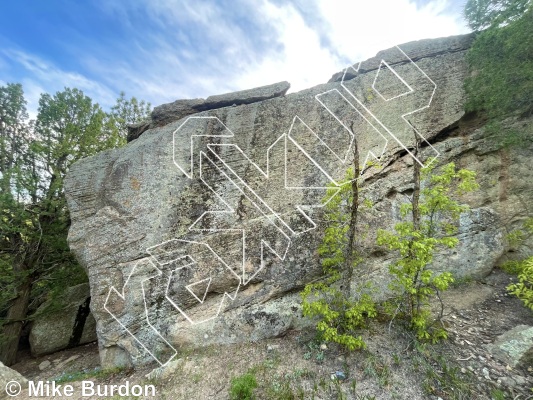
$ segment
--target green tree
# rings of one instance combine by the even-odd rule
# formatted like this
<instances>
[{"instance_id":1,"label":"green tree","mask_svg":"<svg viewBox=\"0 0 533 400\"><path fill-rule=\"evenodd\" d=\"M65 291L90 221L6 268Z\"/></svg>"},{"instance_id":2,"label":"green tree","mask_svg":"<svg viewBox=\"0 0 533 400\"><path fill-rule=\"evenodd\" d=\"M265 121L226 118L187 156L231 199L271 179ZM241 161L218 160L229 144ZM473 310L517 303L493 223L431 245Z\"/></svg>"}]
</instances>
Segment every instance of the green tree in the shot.
<instances>
[{"instance_id":1,"label":"green tree","mask_svg":"<svg viewBox=\"0 0 533 400\"><path fill-rule=\"evenodd\" d=\"M127 134L127 125L133 124L148 120L150 119L151 109L151 104L142 100L140 101L133 97L128 100L125 96L125 92L122 91L114 106L111 109L110 115L113 117L119 131L121 137L125 138Z\"/></svg>"},{"instance_id":2,"label":"green tree","mask_svg":"<svg viewBox=\"0 0 533 400\"><path fill-rule=\"evenodd\" d=\"M476 189L475 173L465 169L457 170L453 162L444 166L440 174L434 174L434 163L420 171L420 164L415 163L414 172L414 191L410 202L401 205L401 214L405 219L410 214L411 218L395 225L394 231L378 230L377 243L399 253L399 259L388 267L392 278L390 286L394 296L388 307L393 319L397 316L406 318L419 338L436 340L447 337L445 330L432 324L429 299L435 295L440 299L439 293L447 289L453 278L450 272L436 272L431 268L436 250L440 248L453 248L458 244L456 223L462 213L469 208L458 203L453 197ZM422 188L421 181L425 183Z\"/></svg>"},{"instance_id":3,"label":"green tree","mask_svg":"<svg viewBox=\"0 0 533 400\"><path fill-rule=\"evenodd\" d=\"M531 35L533 31L533 9L531 1L519 0L495 1L480 0L474 1L470 0L465 6L465 14L468 22L475 29L488 28L478 34L467 56L471 73L465 84L467 98L466 111L483 112L488 118L487 132L502 145L519 145L532 134L531 127L511 132L502 130L500 121L512 115L520 118L533 115L533 46Z\"/></svg>"},{"instance_id":4,"label":"green tree","mask_svg":"<svg viewBox=\"0 0 533 400\"><path fill-rule=\"evenodd\" d=\"M0 89L0 236L0 284L2 288L0 292L0 316L5 321L11 321L11 324L5 325L0 333L0 342L7 340L6 345L0 348L0 360L10 363L14 360L10 355L8 346L18 346L18 335L22 326L22 322L19 316L25 309L29 301L31 288L27 283L30 273L28 264L36 258L37 249L33 246L24 246L29 235L34 235L34 231L29 222L35 210L25 204L25 200L29 199L35 191L36 186L34 157L29 152L31 141L31 134L27 121L26 103L21 84L8 84ZM14 343L9 341L15 334L17 339Z\"/></svg>"},{"instance_id":5,"label":"green tree","mask_svg":"<svg viewBox=\"0 0 533 400\"><path fill-rule=\"evenodd\" d=\"M476 39L467 57L472 73L471 77L466 81L466 88L468 96L467 111L485 110L491 118L498 118L508 114L518 113L529 115L533 112L533 99L531 95L533 88L533 43L531 39L531 32L533 32L533 8L530 7L523 17L504 27L493 27L479 34Z\"/></svg>"},{"instance_id":6,"label":"green tree","mask_svg":"<svg viewBox=\"0 0 533 400\"><path fill-rule=\"evenodd\" d=\"M303 315L317 320L316 328L325 341L337 343L345 347L349 350L353 350L366 347L364 341L358 331L367 325L368 319L377 316L375 304L366 288L362 286L357 288L353 294L351 283L354 269L360 260L360 253L348 253L351 235L350 230L351 210L347 212L346 208L352 203L353 195L350 183L353 179L353 169L349 169L339 193L325 205L325 212L326 226L322 243L317 251L322 258L322 266L325 279L307 284L301 294ZM325 198L330 198L339 188L331 185Z\"/></svg>"},{"instance_id":7,"label":"green tree","mask_svg":"<svg viewBox=\"0 0 533 400\"><path fill-rule=\"evenodd\" d=\"M62 194L63 179L69 167L75 160L95 154L104 149L116 147L122 143L122 139L112 120L109 115L105 113L97 103L93 103L91 99L78 89L65 88L65 90L57 93L53 96L46 94L41 95L35 130L36 138L34 149L41 161L41 176L43 181L40 188L42 193L49 198Z\"/></svg>"},{"instance_id":8,"label":"green tree","mask_svg":"<svg viewBox=\"0 0 533 400\"><path fill-rule=\"evenodd\" d=\"M68 88L54 95L44 94L40 98L37 119L34 125L25 123L25 104L21 85L8 85L0 94L8 93L10 97L2 105L1 115L6 115L1 139L2 191L0 210L0 247L2 279L9 285L8 295L3 297L4 301L0 306L2 310L0 360L9 366L15 361L21 329L26 320L31 298L38 301L40 296L87 279L83 271L69 251L66 238L70 221L63 190L63 180L71 164L80 158L92 155L104 149L117 146L123 141L112 118L80 90Z\"/></svg>"},{"instance_id":9,"label":"green tree","mask_svg":"<svg viewBox=\"0 0 533 400\"><path fill-rule=\"evenodd\" d=\"M469 25L474 31L478 31L493 27L501 27L509 24L523 16L526 11L531 4L531 0L468 0L464 7L464 15Z\"/></svg>"},{"instance_id":10,"label":"green tree","mask_svg":"<svg viewBox=\"0 0 533 400\"><path fill-rule=\"evenodd\" d=\"M340 344L349 350L353 350L366 347L358 331L367 325L368 319L377 316L375 304L370 295L368 288L363 285L353 290L352 283L354 270L361 259L361 249L356 240L359 215L361 211L361 206L369 206L368 202L362 202L360 198L361 170L359 163L358 142L354 139L354 156L353 167L348 170L344 179L338 185L330 185L324 199L325 203L324 208L325 227L323 240L317 251L322 258L322 267L325 278L321 281L307 284L301 294L303 315L317 320L316 327L324 340Z\"/></svg>"}]
</instances>

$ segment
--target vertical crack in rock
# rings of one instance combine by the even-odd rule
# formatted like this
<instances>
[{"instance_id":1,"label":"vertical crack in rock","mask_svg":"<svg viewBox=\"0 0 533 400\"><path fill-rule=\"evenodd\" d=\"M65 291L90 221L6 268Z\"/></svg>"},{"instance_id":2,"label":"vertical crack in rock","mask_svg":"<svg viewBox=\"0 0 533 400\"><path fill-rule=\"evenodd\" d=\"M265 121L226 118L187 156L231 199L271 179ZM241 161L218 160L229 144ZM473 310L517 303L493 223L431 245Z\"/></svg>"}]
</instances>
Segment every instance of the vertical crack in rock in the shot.
<instances>
[{"instance_id":1,"label":"vertical crack in rock","mask_svg":"<svg viewBox=\"0 0 533 400\"><path fill-rule=\"evenodd\" d=\"M79 345L82 337L85 324L86 320L90 313L90 306L91 298L90 296L86 298L84 303L79 306L75 320L72 330L72 334L69 340L68 348L74 347Z\"/></svg>"}]
</instances>

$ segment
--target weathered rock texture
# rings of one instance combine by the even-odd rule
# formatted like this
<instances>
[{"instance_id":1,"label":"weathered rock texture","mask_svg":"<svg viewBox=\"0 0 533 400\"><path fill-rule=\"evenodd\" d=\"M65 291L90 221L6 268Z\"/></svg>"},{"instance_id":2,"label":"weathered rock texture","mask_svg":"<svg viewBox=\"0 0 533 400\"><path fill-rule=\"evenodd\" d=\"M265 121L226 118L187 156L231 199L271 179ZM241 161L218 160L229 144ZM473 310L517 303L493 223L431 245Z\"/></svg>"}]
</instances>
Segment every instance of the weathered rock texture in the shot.
<instances>
[{"instance_id":1,"label":"weathered rock texture","mask_svg":"<svg viewBox=\"0 0 533 400\"><path fill-rule=\"evenodd\" d=\"M8 399L12 398L18 394L18 385L19 383L21 388L25 388L28 382L26 378L16 371L6 366L0 362L0 399Z\"/></svg>"},{"instance_id":2,"label":"weathered rock texture","mask_svg":"<svg viewBox=\"0 0 533 400\"><path fill-rule=\"evenodd\" d=\"M364 194L375 206L361 221L361 230L368 233L363 241L368 256L356 277L357 281L373 280L384 295L387 285L387 267L395 256L374 245L376 228L391 229L400 217L399 208L411 192L413 127L427 140L418 159L424 160L439 153L439 164L453 161L478 173L481 190L462 198L472 208L460 218L458 247L436 258L434 268L452 270L459 277L485 277L506 251L505 229L516 227L525 218L523 205L533 194L533 173L530 167L531 144L513 152L503 150L485 137L482 119L464 114L463 82L468 71L464 56L471 42L471 35L410 43L382 52L376 57L351 68L332 82L282 97L202 112L189 117L176 114L174 109L196 107L196 100L170 107L168 114L157 117L160 122L185 117L151 129L123 148L107 151L74 164L65 182L72 223L68 242L88 272L91 286L91 307L96 320L103 366L144 363L154 357L165 364L180 346L200 346L212 343L248 341L279 335L306 322L301 319L298 290L321 273L316 249L322 233L320 206L326 184L342 179L352 159L352 135L354 131L362 161L369 155L382 156L383 169L368 168L364 175ZM531 121L508 121L509 128L528 126ZM230 105L227 100L215 99L215 104Z\"/></svg>"},{"instance_id":3,"label":"weathered rock texture","mask_svg":"<svg viewBox=\"0 0 533 400\"><path fill-rule=\"evenodd\" d=\"M487 346L494 357L506 363L514 368L521 368L525 370L533 366L533 327L525 325L519 325L497 338L494 343Z\"/></svg>"},{"instance_id":4,"label":"weathered rock texture","mask_svg":"<svg viewBox=\"0 0 533 400\"><path fill-rule=\"evenodd\" d=\"M150 129L151 121L144 121L142 122L128 125L127 128L128 131L127 136L127 142L130 142L136 139L143 133L147 130Z\"/></svg>"},{"instance_id":5,"label":"weathered rock texture","mask_svg":"<svg viewBox=\"0 0 533 400\"><path fill-rule=\"evenodd\" d=\"M67 289L63 299L61 309L53 312L47 312L48 303L43 304L37 311L38 316L33 322L29 338L32 355L39 356L52 353L59 350L87 343L93 342L97 339L96 334L96 323L94 318L90 311L90 301L91 301L89 284L85 283Z\"/></svg>"}]
</instances>

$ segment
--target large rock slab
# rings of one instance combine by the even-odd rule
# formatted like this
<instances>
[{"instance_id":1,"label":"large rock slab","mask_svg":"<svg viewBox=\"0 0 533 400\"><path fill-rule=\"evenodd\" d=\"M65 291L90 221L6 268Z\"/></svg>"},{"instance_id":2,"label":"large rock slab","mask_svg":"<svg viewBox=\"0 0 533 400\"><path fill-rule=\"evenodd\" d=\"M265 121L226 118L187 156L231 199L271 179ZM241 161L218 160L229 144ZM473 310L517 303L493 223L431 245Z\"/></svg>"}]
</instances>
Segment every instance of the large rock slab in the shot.
<instances>
[{"instance_id":1,"label":"large rock slab","mask_svg":"<svg viewBox=\"0 0 533 400\"><path fill-rule=\"evenodd\" d=\"M200 111L196 108L201 106L205 103L205 99L180 99L182 100L177 100L171 103L168 103L155 107L151 114L152 122L150 126L151 127L163 126L169 123L183 118L189 115L194 114Z\"/></svg>"},{"instance_id":2,"label":"large rock slab","mask_svg":"<svg viewBox=\"0 0 533 400\"><path fill-rule=\"evenodd\" d=\"M289 82L285 81L252 89L244 90L226 94L209 96L202 106L198 107L201 111L237 105L250 104L278 97L284 96L290 87Z\"/></svg>"},{"instance_id":3,"label":"large rock slab","mask_svg":"<svg viewBox=\"0 0 533 400\"><path fill-rule=\"evenodd\" d=\"M165 104L155 107L151 115L152 120L150 126L155 127L162 126L199 112L217 109L224 107L255 103L277 97L284 96L290 87L289 83L286 81L251 89L218 95L210 96L206 99L184 99ZM134 135L135 128L132 128L128 141L137 138L140 134ZM142 124L142 128L147 129Z\"/></svg>"},{"instance_id":4,"label":"large rock slab","mask_svg":"<svg viewBox=\"0 0 533 400\"><path fill-rule=\"evenodd\" d=\"M395 257L375 245L375 228L391 229L400 219L400 208L412 191L414 129L426 139L419 156L421 161L436 155L441 163L451 162L477 171L481 190L461 199L472 208L459 219L459 246L434 258L434 269L448 269L460 277L483 277L506 252L504 222L516 227L525 216L519 213L525 200L533 195L533 170L527 167L532 151L531 144L511 153L500 149L485 138L483 121L464 114L463 82L469 71L464 58L472 37L468 35L423 42L424 50L415 42L381 52L379 57L362 63L354 76L281 97L235 106L227 99L215 98L214 104L229 106L187 115L166 125L152 128L124 148L106 151L73 164L64 184L72 220L68 243L88 272L103 367L142 363L155 359L164 364L175 357L180 347L256 340L279 335L308 323L301 318L299 289L320 275L320 261L316 250L323 233L321 206L327 184L341 180L352 161L353 132L356 136L362 162L381 155L382 169L370 168L364 173L363 195L373 203L372 212L361 218L361 241L367 255L354 280L374 282L382 297L387 291L387 267ZM511 120L507 125L511 129L524 122ZM185 109L196 105L179 103Z\"/></svg>"},{"instance_id":5,"label":"large rock slab","mask_svg":"<svg viewBox=\"0 0 533 400\"><path fill-rule=\"evenodd\" d=\"M28 382L26 378L16 371L6 366L0 362L0 399L8 399L17 396L19 392L19 388L25 388Z\"/></svg>"},{"instance_id":6,"label":"large rock slab","mask_svg":"<svg viewBox=\"0 0 533 400\"><path fill-rule=\"evenodd\" d=\"M31 329L29 338L32 355L39 356L52 353L63 349L96 341L96 322L90 311L90 304L91 300L89 284L85 283L67 289L63 299L61 309L53 312L46 312L49 303L43 304L37 311L38 316L33 322Z\"/></svg>"}]
</instances>

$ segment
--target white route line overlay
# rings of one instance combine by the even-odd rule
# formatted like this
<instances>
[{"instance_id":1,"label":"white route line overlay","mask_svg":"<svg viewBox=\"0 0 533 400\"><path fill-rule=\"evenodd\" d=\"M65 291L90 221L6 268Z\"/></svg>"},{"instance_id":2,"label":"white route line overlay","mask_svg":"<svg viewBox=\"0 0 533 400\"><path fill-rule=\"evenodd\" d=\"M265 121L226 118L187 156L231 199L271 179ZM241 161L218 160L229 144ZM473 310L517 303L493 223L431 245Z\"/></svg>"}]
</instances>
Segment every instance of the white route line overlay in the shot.
<instances>
[{"instance_id":1,"label":"white route line overlay","mask_svg":"<svg viewBox=\"0 0 533 400\"><path fill-rule=\"evenodd\" d=\"M242 277L237 275L209 245L201 242L176 239L165 241L146 250L150 253L150 249L162 246L174 240L183 243L191 243L206 246L221 263L238 279L239 283L232 296L226 292L222 295L216 314L202 321L193 321L167 294L174 273L195 263L194 259L188 254L171 261L189 257L192 261L171 271L165 292L165 298L192 324L200 324L218 317L227 296L232 302L236 298L239 288L248 284L264 267L263 259L265 246L283 262L292 243L291 237L297 236L316 228L316 224L305 212L303 204L294 207L311 223L312 227L301 232L295 232L267 202L263 199L214 151L215 147L234 146L246 160L258 170L266 179L270 179L270 151L282 139L285 144L285 162L284 189L326 189L321 186L290 186L287 182L287 140L292 142L327 178L339 188L328 200L332 199L340 189L339 183L314 159L304 149L291 135L295 122L300 121L341 163L346 163L355 137L354 133L321 101L321 96L334 91L377 132L385 142L379 155L369 150L361 172L362 173L370 157L379 161L387 149L388 140L374 124L362 113L337 89L332 89L316 95L315 99L344 127L350 136L350 145L343 158L329 147L298 115L294 117L288 132L281 135L267 150L267 160L265 172L245 154L240 147L234 144L224 144L211 143L206 146L209 154L199 151L199 161L200 179L217 197L228 210L207 210L189 226L188 231L221 232L234 231L242 233L243 248L242 267ZM235 213L234 208L230 206L202 176L203 156L254 205L287 240L284 253L280 254L261 238L261 266L250 278L245 279L246 241L246 229L220 229L212 228L204 229L195 227L206 215ZM173 162L188 179L194 179L194 137L233 138L234 134L219 118L211 116L191 116L173 132ZM190 135L190 170L186 171L176 159L176 133L192 119L214 119L224 127L229 134L219 135ZM144 305L146 322L155 333L172 351L172 355L164 362L160 361L112 311L107 308L111 294L115 294L124 301L128 284L142 260L133 267L120 292L113 286L109 289L104 308L144 350L162 366L166 365L177 355L177 351L158 331L150 322L144 283L164 274L150 259L145 259L157 270L157 274L148 277L140 282ZM423 167L429 166L440 154L405 117L430 107L437 85L402 49L395 47L416 67L433 86L431 97L425 106L401 115L401 117L436 154L428 165L424 164L346 87L345 78L350 68L358 72L362 63L358 63L357 70L352 66L345 68L341 82L341 86L375 122L380 126L417 162ZM414 90L384 59L380 64L371 88L386 102L390 101L414 92ZM408 91L386 99L375 86L380 70L384 64L406 87ZM209 276L184 286L201 305L205 300L213 277ZM216 165L215 161L219 162L234 174L241 184L253 194L253 198ZM200 299L190 288L208 281L204 294ZM272 221L274 217L289 231L289 235ZM321 208L326 204L305 205L306 208ZM259 206L254 200L258 200L264 207ZM209 159L208 155L213 156L216 160Z\"/></svg>"},{"instance_id":2,"label":"white route line overlay","mask_svg":"<svg viewBox=\"0 0 533 400\"><path fill-rule=\"evenodd\" d=\"M218 305L216 314L200 321L195 321L188 316L168 294L170 286L172 282L172 276L178 271L196 263L196 261L192 256L188 255L180 257L173 261L184 258L190 258L192 262L172 270L169 278L165 292L165 297L192 325L206 322L217 317L221 311L225 298L228 297L231 301L235 300L237 294L241 283L241 279L224 261L216 252L214 252L210 246L204 243L193 241L174 239L180 242L196 244L206 246L221 264L222 263L226 269L238 279L239 283L232 297L228 292L224 292ZM208 288L207 288L202 300L201 300L194 294L190 288L195 285L197 285L207 280L211 283L212 279L210 276L209 278L204 278L198 281L185 286L185 287L201 305L203 303L207 294ZM170 240L162 243L164 244L170 242Z\"/></svg>"},{"instance_id":3,"label":"white route line overlay","mask_svg":"<svg viewBox=\"0 0 533 400\"><path fill-rule=\"evenodd\" d=\"M370 114L381 127L387 131L404 150L417 162L424 168L432 164L440 154L406 118L407 116L423 110L429 107L433 99L437 86L435 82L398 46L395 46L409 61L433 86L433 90L430 99L426 105L410 112L403 114L401 117L431 149L435 152L436 156L430 158L429 164L425 165L378 119L345 85L345 80L346 74L350 68L358 72L361 65L360 62L356 70L352 67L347 67L344 71L341 82L341 86L353 97L364 110ZM396 71L383 60L381 60L380 66L373 83L372 87L386 102L408 94L412 92L412 88L406 83L404 79L399 76ZM411 90L394 97L386 100L382 94L374 87L379 73L383 64L385 64L389 69L392 72Z\"/></svg>"},{"instance_id":4,"label":"white route line overlay","mask_svg":"<svg viewBox=\"0 0 533 400\"><path fill-rule=\"evenodd\" d=\"M130 279L134 274L137 266L140 262L136 263L125 282L121 293L116 290L114 286L111 286L104 304L104 308L126 331L147 353L161 365L163 366L169 363L178 353L175 347L170 344L158 331L150 322L148 315L148 310L144 288L144 282L145 282L153 278L153 275L141 281L141 287L145 309L146 321L150 327L161 340L167 344L170 349L172 349L172 354L165 363L162 363L157 355L153 354L145 345L142 341L138 339L134 333L130 331L128 327L123 324L120 319L111 312L107 307L111 294L114 293L119 296L123 300L125 300L125 291ZM151 260L147 260L160 274L162 273L152 262Z\"/></svg>"}]
</instances>

